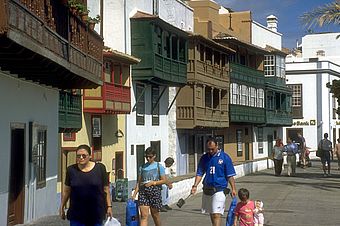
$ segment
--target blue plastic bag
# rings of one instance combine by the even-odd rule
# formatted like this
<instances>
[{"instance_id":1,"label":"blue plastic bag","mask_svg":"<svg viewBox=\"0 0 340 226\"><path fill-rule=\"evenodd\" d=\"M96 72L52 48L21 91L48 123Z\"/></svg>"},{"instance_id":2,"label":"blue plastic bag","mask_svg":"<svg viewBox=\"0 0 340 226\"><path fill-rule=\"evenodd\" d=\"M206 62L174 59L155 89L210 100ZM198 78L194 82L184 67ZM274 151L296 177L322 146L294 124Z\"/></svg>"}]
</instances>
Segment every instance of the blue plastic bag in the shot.
<instances>
[{"instance_id":1,"label":"blue plastic bag","mask_svg":"<svg viewBox=\"0 0 340 226\"><path fill-rule=\"evenodd\" d=\"M235 196L232 200L232 201L229 208L226 222L226 226L233 226L234 224L234 218L235 216L234 211L236 207L237 203L237 199Z\"/></svg>"},{"instance_id":2,"label":"blue plastic bag","mask_svg":"<svg viewBox=\"0 0 340 226\"><path fill-rule=\"evenodd\" d=\"M138 208L137 201L131 200L133 199L128 199L126 207L126 226L139 226L139 219Z\"/></svg>"}]
</instances>

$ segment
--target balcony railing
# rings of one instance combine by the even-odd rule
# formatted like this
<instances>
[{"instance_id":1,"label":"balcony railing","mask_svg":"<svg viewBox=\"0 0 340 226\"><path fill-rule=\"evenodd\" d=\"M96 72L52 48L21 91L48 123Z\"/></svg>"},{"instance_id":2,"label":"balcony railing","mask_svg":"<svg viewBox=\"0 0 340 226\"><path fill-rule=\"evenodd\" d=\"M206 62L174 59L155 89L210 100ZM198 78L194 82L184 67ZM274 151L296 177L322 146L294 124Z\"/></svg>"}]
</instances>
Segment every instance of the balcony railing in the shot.
<instances>
[{"instance_id":1,"label":"balcony railing","mask_svg":"<svg viewBox=\"0 0 340 226\"><path fill-rule=\"evenodd\" d=\"M229 67L222 67L222 68L216 65L212 65L202 61L198 60L189 60L188 65L188 81L197 81L215 86L224 86L222 87L228 86L229 80L230 80L229 73Z\"/></svg>"},{"instance_id":2,"label":"balcony railing","mask_svg":"<svg viewBox=\"0 0 340 226\"><path fill-rule=\"evenodd\" d=\"M103 86L98 88L95 90L85 90L84 95L84 112L90 113L107 114L116 114L120 113L122 114L126 114L130 113L131 107L131 100L130 87L116 84L109 83L105 82Z\"/></svg>"},{"instance_id":3,"label":"balcony railing","mask_svg":"<svg viewBox=\"0 0 340 226\"><path fill-rule=\"evenodd\" d=\"M259 85L259 84L264 85L265 80L264 76L264 72L239 64L234 63L230 63L230 72L231 80L234 81L236 80L254 84Z\"/></svg>"},{"instance_id":4,"label":"balcony railing","mask_svg":"<svg viewBox=\"0 0 340 226\"><path fill-rule=\"evenodd\" d=\"M230 107L230 122L246 123L263 124L265 123L265 109L263 108L258 108L247 106L246 106L231 104Z\"/></svg>"},{"instance_id":5,"label":"balcony railing","mask_svg":"<svg viewBox=\"0 0 340 226\"><path fill-rule=\"evenodd\" d=\"M47 62L39 67L46 69L52 63L63 67L57 68L54 66L55 71L51 70L50 74L56 73L61 81L54 81L54 84L50 84L52 79L41 78L37 79L40 82L64 88L59 83L65 82L65 86L70 85L71 82L66 83L62 77L69 75L75 77L74 74L83 80L87 80L87 83L78 79L78 87L82 82L83 86L94 87L99 85L101 80L103 40L95 31L89 30L85 23L77 16L72 14L69 9L58 1L53 0L35 1L22 0L18 1L12 0L0 0L0 36L3 32L10 40L32 52L36 53ZM15 52L17 60L19 57L34 58L26 55L17 57L21 53ZM29 79L35 80L35 76ZM30 73L36 73L36 70ZM38 65L40 63L35 60Z\"/></svg>"},{"instance_id":6,"label":"balcony railing","mask_svg":"<svg viewBox=\"0 0 340 226\"><path fill-rule=\"evenodd\" d=\"M158 78L171 83L176 82L181 83L185 83L186 81L186 67L187 67L186 63L171 59L163 56L157 53L154 53L154 70L157 72L153 75Z\"/></svg>"},{"instance_id":7,"label":"balcony railing","mask_svg":"<svg viewBox=\"0 0 340 226\"><path fill-rule=\"evenodd\" d=\"M292 113L286 111L270 110L266 110L266 124L269 125L287 126L291 126L293 122L292 117Z\"/></svg>"},{"instance_id":8,"label":"balcony railing","mask_svg":"<svg viewBox=\"0 0 340 226\"><path fill-rule=\"evenodd\" d=\"M59 94L59 132L75 132L79 131L82 127L82 110L81 95L77 94L73 94L69 92L60 91Z\"/></svg>"},{"instance_id":9,"label":"balcony railing","mask_svg":"<svg viewBox=\"0 0 340 226\"><path fill-rule=\"evenodd\" d=\"M202 107L184 106L177 106L177 128L186 128L188 129L198 127L203 127L218 128L229 127L229 122L228 111L226 110L215 109Z\"/></svg>"}]
</instances>

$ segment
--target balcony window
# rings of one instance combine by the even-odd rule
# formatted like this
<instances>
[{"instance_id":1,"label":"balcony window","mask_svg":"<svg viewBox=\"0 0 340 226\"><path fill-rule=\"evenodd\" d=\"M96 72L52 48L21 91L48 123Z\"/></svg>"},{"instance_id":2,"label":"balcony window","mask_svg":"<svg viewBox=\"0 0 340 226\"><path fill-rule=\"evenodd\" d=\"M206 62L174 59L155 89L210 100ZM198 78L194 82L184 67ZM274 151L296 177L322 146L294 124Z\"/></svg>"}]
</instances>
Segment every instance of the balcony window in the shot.
<instances>
[{"instance_id":1,"label":"balcony window","mask_svg":"<svg viewBox=\"0 0 340 226\"><path fill-rule=\"evenodd\" d=\"M287 86L293 90L292 99L292 112L293 118L303 118L303 114L302 99L302 84L291 84Z\"/></svg>"},{"instance_id":2,"label":"balcony window","mask_svg":"<svg viewBox=\"0 0 340 226\"><path fill-rule=\"evenodd\" d=\"M204 53L205 49L204 45L200 44L199 47L200 61L204 61Z\"/></svg>"},{"instance_id":3,"label":"balcony window","mask_svg":"<svg viewBox=\"0 0 340 226\"><path fill-rule=\"evenodd\" d=\"M152 109L152 125L154 126L159 125L159 102L157 102L159 97L159 87L157 86L153 86L152 89L151 97Z\"/></svg>"},{"instance_id":4,"label":"balcony window","mask_svg":"<svg viewBox=\"0 0 340 226\"><path fill-rule=\"evenodd\" d=\"M186 41L184 39L180 39L179 42L179 61L184 62L186 62Z\"/></svg>"},{"instance_id":5,"label":"balcony window","mask_svg":"<svg viewBox=\"0 0 340 226\"><path fill-rule=\"evenodd\" d=\"M250 99L249 97L250 101L250 105L248 106L255 107L256 107L256 93L257 93L255 88L254 87L250 87Z\"/></svg>"},{"instance_id":6,"label":"balcony window","mask_svg":"<svg viewBox=\"0 0 340 226\"><path fill-rule=\"evenodd\" d=\"M213 109L218 109L219 111L220 107L220 90L218 89L214 89L213 92Z\"/></svg>"},{"instance_id":7,"label":"balcony window","mask_svg":"<svg viewBox=\"0 0 340 226\"><path fill-rule=\"evenodd\" d=\"M262 89L258 89L257 92L257 107L262 108L264 108L264 90Z\"/></svg>"},{"instance_id":8,"label":"balcony window","mask_svg":"<svg viewBox=\"0 0 340 226\"><path fill-rule=\"evenodd\" d=\"M114 78L114 84L121 84L121 65L116 65L118 64L114 65L114 76L113 74Z\"/></svg>"},{"instance_id":9,"label":"balcony window","mask_svg":"<svg viewBox=\"0 0 340 226\"><path fill-rule=\"evenodd\" d=\"M164 42L163 40L164 46L164 56L168 58L170 58L171 54L170 45L170 34L168 32L164 32L163 38Z\"/></svg>"},{"instance_id":10,"label":"balcony window","mask_svg":"<svg viewBox=\"0 0 340 226\"><path fill-rule=\"evenodd\" d=\"M159 26L155 26L154 30L155 32L155 41L156 49L155 53L156 52L161 55L162 55L162 30Z\"/></svg>"},{"instance_id":11,"label":"balcony window","mask_svg":"<svg viewBox=\"0 0 340 226\"><path fill-rule=\"evenodd\" d=\"M211 65L212 65L212 53L213 55L212 50L211 48L205 48L206 52L206 62Z\"/></svg>"},{"instance_id":12,"label":"balcony window","mask_svg":"<svg viewBox=\"0 0 340 226\"><path fill-rule=\"evenodd\" d=\"M281 56L276 56L276 76L281 78L285 78L285 58Z\"/></svg>"},{"instance_id":13,"label":"balcony window","mask_svg":"<svg viewBox=\"0 0 340 226\"><path fill-rule=\"evenodd\" d=\"M178 60L178 38L174 36L173 36L171 40L172 42L172 59L174 60Z\"/></svg>"},{"instance_id":14,"label":"balcony window","mask_svg":"<svg viewBox=\"0 0 340 226\"><path fill-rule=\"evenodd\" d=\"M208 108L212 108L212 98L211 87L206 87L205 90L205 107Z\"/></svg>"},{"instance_id":15,"label":"balcony window","mask_svg":"<svg viewBox=\"0 0 340 226\"><path fill-rule=\"evenodd\" d=\"M287 98L286 94L281 94L281 99L280 110L282 111L286 111L287 107L286 109L286 100L287 100L286 96Z\"/></svg>"},{"instance_id":16,"label":"balcony window","mask_svg":"<svg viewBox=\"0 0 340 226\"><path fill-rule=\"evenodd\" d=\"M232 83L231 86L231 104L240 104L240 94L239 85L235 83Z\"/></svg>"},{"instance_id":17,"label":"balcony window","mask_svg":"<svg viewBox=\"0 0 340 226\"><path fill-rule=\"evenodd\" d=\"M264 61L264 70L265 76L275 76L275 60L274 55L266 55Z\"/></svg>"},{"instance_id":18,"label":"balcony window","mask_svg":"<svg viewBox=\"0 0 340 226\"><path fill-rule=\"evenodd\" d=\"M105 82L110 83L112 83L112 74L111 76L112 70L112 63L110 61L106 61L104 64L105 67L104 72L104 76Z\"/></svg>"},{"instance_id":19,"label":"balcony window","mask_svg":"<svg viewBox=\"0 0 340 226\"><path fill-rule=\"evenodd\" d=\"M140 84L136 84L136 103L138 100L138 103L136 105L136 125L144 125L145 121L145 98L144 89L144 85Z\"/></svg>"},{"instance_id":20,"label":"balcony window","mask_svg":"<svg viewBox=\"0 0 340 226\"><path fill-rule=\"evenodd\" d=\"M267 109L270 110L274 110L274 99L273 92L267 92Z\"/></svg>"},{"instance_id":21,"label":"balcony window","mask_svg":"<svg viewBox=\"0 0 340 226\"><path fill-rule=\"evenodd\" d=\"M245 85L241 85L241 105L243 105L248 106L249 104L249 88Z\"/></svg>"},{"instance_id":22,"label":"balcony window","mask_svg":"<svg viewBox=\"0 0 340 226\"><path fill-rule=\"evenodd\" d=\"M213 66L220 67L220 62L221 56L220 52L216 51L214 51L214 63L215 65Z\"/></svg>"}]
</instances>

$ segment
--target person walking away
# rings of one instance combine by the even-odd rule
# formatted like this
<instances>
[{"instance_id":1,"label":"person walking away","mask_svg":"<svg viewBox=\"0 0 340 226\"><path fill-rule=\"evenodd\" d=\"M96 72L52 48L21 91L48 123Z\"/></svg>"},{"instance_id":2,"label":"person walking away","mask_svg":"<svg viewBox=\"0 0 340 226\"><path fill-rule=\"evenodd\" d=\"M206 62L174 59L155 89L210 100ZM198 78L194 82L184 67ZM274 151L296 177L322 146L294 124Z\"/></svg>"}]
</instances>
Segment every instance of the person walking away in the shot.
<instances>
[{"instance_id":1,"label":"person walking away","mask_svg":"<svg viewBox=\"0 0 340 226\"><path fill-rule=\"evenodd\" d=\"M318 145L318 148L321 149L323 154L322 153L321 162L323 167L324 177L330 176L330 168L331 170L330 161L330 156L332 149L332 143L329 139L328 141L328 133L324 133L324 139L321 140ZM327 166L326 168L326 164L327 162Z\"/></svg>"},{"instance_id":2,"label":"person walking away","mask_svg":"<svg viewBox=\"0 0 340 226\"><path fill-rule=\"evenodd\" d=\"M295 176L296 172L296 155L298 152L298 146L294 143L290 137L288 137L287 141L287 145L284 146L284 150L287 154L287 175L290 176Z\"/></svg>"},{"instance_id":3,"label":"person walking away","mask_svg":"<svg viewBox=\"0 0 340 226\"><path fill-rule=\"evenodd\" d=\"M173 176L173 173L171 167L174 163L174 159L170 157L169 157L164 161L165 171L166 183L162 185L162 194L161 192L162 198L162 207L160 211L163 212L167 212L168 210L172 210L172 208L168 206L169 202L169 190L172 189L173 186L171 181L168 180Z\"/></svg>"},{"instance_id":4,"label":"person walking away","mask_svg":"<svg viewBox=\"0 0 340 226\"><path fill-rule=\"evenodd\" d=\"M91 155L91 148L87 145L79 145L76 150L76 155L77 163L68 167L66 173L65 185L63 190L62 199L59 211L59 214L62 219L65 219L65 207L68 200L70 199L70 206L67 212L67 219L70 220L70 226L101 226L105 219L106 215L111 218L112 216L112 208L109 187L109 181L107 175L105 166L101 163L97 163L90 161Z\"/></svg>"},{"instance_id":5,"label":"person walking away","mask_svg":"<svg viewBox=\"0 0 340 226\"><path fill-rule=\"evenodd\" d=\"M283 157L283 153L284 149L283 145L282 140L278 138L277 140L276 138L276 142L273 148L272 155L272 156L274 163L275 176L280 176L282 171Z\"/></svg>"},{"instance_id":6,"label":"person walking away","mask_svg":"<svg viewBox=\"0 0 340 226\"><path fill-rule=\"evenodd\" d=\"M141 168L140 166L138 180L133 193L132 198L134 201L138 192L139 193L138 198L140 211L141 215L140 220L140 226L148 226L148 216L150 210L155 226L161 226L161 221L159 212L162 206L161 189L161 185L166 183L165 170L163 166L159 163L155 161L156 155L156 151L149 146L145 151L145 158L147 159L147 163L143 164Z\"/></svg>"},{"instance_id":7,"label":"person walking away","mask_svg":"<svg viewBox=\"0 0 340 226\"><path fill-rule=\"evenodd\" d=\"M306 143L305 139L302 135L301 133L297 133L297 135L299 139L299 144L298 146L300 154L299 155L299 163L300 163L302 168L306 168Z\"/></svg>"},{"instance_id":8,"label":"person walking away","mask_svg":"<svg viewBox=\"0 0 340 226\"><path fill-rule=\"evenodd\" d=\"M236 190L235 181L234 177L236 174L232 161L229 155L222 150L218 148L217 140L213 137L209 137L206 143L208 152L201 157L199 163L197 170L194 184L191 190L191 194L195 194L197 190L197 187L201 181L203 176L205 175L203 182L202 210L203 213L209 213L210 215L211 222L213 226L221 226L221 217L224 213L226 197L228 190L227 186L229 182L231 188L233 198L236 194Z\"/></svg>"},{"instance_id":9,"label":"person walking away","mask_svg":"<svg viewBox=\"0 0 340 226\"><path fill-rule=\"evenodd\" d=\"M234 226L237 226L237 222L239 222L239 226L254 226L254 219L255 205L253 201L249 200L249 191L244 188L240 188L238 192L238 196L240 200L240 201L237 205L234 211L235 215Z\"/></svg>"},{"instance_id":10,"label":"person walking away","mask_svg":"<svg viewBox=\"0 0 340 226\"><path fill-rule=\"evenodd\" d=\"M340 138L337 139L338 143L335 145L334 154L335 155L337 156L338 166L338 170L340 170Z\"/></svg>"}]
</instances>

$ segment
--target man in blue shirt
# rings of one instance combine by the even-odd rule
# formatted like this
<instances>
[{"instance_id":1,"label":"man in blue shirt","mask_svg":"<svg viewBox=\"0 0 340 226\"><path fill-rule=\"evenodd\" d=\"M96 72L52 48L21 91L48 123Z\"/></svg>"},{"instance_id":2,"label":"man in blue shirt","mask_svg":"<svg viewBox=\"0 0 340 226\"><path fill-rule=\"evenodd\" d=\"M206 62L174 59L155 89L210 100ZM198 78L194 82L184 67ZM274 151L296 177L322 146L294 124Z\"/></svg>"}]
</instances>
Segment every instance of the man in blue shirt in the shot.
<instances>
[{"instance_id":1,"label":"man in blue shirt","mask_svg":"<svg viewBox=\"0 0 340 226\"><path fill-rule=\"evenodd\" d=\"M236 196L236 190L235 181L234 177L236 174L232 161L228 154L224 153L223 150L219 150L217 142L215 138L211 137L207 141L207 146L208 152L201 157L197 170L195 181L193 187L192 185L191 194L195 194L197 190L198 185L202 179L202 178L205 173L203 184L204 193L202 197L202 212L210 214L211 221L213 226L221 226L221 217L224 212L226 196L224 192L227 188L229 182L232 192L232 196Z\"/></svg>"},{"instance_id":2,"label":"man in blue shirt","mask_svg":"<svg viewBox=\"0 0 340 226\"><path fill-rule=\"evenodd\" d=\"M290 137L288 137L287 140L287 145L284 146L284 150L287 154L287 172L288 176L295 176L296 172L296 154L297 154L299 150L297 144L294 143Z\"/></svg>"}]
</instances>

